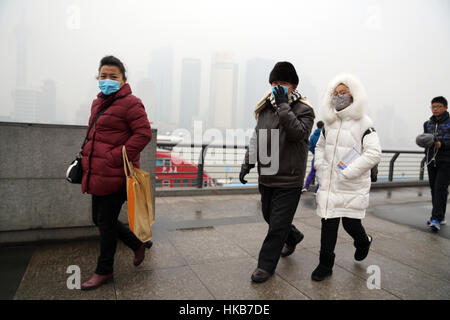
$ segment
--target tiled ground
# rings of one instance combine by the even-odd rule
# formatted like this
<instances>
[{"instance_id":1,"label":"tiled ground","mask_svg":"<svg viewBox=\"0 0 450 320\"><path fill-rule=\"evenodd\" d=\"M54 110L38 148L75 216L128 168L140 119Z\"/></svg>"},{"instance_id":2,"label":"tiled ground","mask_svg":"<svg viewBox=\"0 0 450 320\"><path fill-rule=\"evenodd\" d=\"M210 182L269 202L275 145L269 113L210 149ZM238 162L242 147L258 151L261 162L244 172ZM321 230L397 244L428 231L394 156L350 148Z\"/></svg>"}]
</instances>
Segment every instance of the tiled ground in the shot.
<instances>
[{"instance_id":1,"label":"tiled ground","mask_svg":"<svg viewBox=\"0 0 450 320\"><path fill-rule=\"evenodd\" d=\"M354 250L352 240L340 226L335 263L332 277L319 283L310 280L311 273L317 264L320 241L320 218L314 214L314 196L310 193L304 193L293 223L305 234L305 238L291 257L280 259L275 275L267 283L255 284L250 281L250 276L256 265L259 250L268 228L260 213L259 195L177 197L157 198L157 221L154 225L154 245L147 253L146 260L137 268L132 265L133 252L119 242L116 256L114 281L93 291L68 290L66 283L68 276L66 272L68 265L78 265L81 270L81 281L87 279L95 268L99 245L97 241L88 241L40 246L35 249L21 282L13 299L291 299L295 300L314 299L450 299L450 240L427 230L385 220L376 217L378 206L393 205L398 209L408 204L409 211L431 200L427 188L406 188L387 191L374 191L371 195L371 206L363 223L367 231L374 239L370 254L364 262L355 262L353 258ZM367 284L368 277L367 268L372 265L379 266L381 273L381 289L368 289ZM424 221L428 216L424 213Z\"/></svg>"}]
</instances>

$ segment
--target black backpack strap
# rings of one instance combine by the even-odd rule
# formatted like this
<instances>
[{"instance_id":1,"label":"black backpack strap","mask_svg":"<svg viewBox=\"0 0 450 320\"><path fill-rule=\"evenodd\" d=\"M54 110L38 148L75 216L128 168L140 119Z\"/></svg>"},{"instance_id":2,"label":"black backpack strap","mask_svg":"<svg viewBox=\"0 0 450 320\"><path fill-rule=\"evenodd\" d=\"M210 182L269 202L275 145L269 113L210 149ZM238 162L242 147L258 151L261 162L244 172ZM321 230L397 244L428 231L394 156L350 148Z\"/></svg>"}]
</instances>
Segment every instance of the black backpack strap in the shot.
<instances>
[{"instance_id":1,"label":"black backpack strap","mask_svg":"<svg viewBox=\"0 0 450 320\"><path fill-rule=\"evenodd\" d=\"M376 131L373 127L369 127L364 133L361 139L361 149L363 145L363 140L365 136L373 132L377 132Z\"/></svg>"},{"instance_id":2,"label":"black backpack strap","mask_svg":"<svg viewBox=\"0 0 450 320\"><path fill-rule=\"evenodd\" d=\"M371 176L371 180L372 182L376 182L377 181L378 169L378 164L371 168L370 172ZM377 132L376 131L373 127L369 127L364 133L361 139L361 150L363 146L363 140L365 136L373 132Z\"/></svg>"},{"instance_id":3,"label":"black backpack strap","mask_svg":"<svg viewBox=\"0 0 450 320\"><path fill-rule=\"evenodd\" d=\"M362 143L365 136L373 132L377 132L376 131L373 127L371 127L367 129L364 133L361 139L361 143Z\"/></svg>"}]
</instances>

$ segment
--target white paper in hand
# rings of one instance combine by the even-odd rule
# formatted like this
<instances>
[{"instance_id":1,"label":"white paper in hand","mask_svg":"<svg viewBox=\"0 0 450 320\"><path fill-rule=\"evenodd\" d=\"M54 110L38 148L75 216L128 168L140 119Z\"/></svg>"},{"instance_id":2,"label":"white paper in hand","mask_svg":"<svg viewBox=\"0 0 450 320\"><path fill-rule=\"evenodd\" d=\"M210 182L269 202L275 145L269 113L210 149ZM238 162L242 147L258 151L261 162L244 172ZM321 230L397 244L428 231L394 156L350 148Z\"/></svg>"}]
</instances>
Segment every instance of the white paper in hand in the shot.
<instances>
[{"instance_id":1,"label":"white paper in hand","mask_svg":"<svg viewBox=\"0 0 450 320\"><path fill-rule=\"evenodd\" d=\"M353 147L341 160L337 165L339 169L344 170L349 165L356 159L361 156L360 152L358 151Z\"/></svg>"}]
</instances>

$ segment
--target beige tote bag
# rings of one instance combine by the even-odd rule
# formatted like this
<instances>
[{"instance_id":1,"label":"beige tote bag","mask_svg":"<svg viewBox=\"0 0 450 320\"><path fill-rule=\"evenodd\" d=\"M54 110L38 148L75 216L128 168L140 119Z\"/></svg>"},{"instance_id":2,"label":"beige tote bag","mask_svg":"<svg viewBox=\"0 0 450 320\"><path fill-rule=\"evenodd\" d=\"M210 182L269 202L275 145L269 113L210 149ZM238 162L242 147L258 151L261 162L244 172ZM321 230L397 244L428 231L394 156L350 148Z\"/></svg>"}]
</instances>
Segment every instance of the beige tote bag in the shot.
<instances>
[{"instance_id":1,"label":"beige tote bag","mask_svg":"<svg viewBox=\"0 0 450 320\"><path fill-rule=\"evenodd\" d=\"M155 220L154 208L152 198L152 192L150 178L150 174L143 170L133 167L133 165L128 159L125 146L123 146L122 150L125 174L126 176L127 200L128 204L128 218L130 230L135 234L137 238L143 242L148 241L152 239L152 234L151 227Z\"/></svg>"}]
</instances>

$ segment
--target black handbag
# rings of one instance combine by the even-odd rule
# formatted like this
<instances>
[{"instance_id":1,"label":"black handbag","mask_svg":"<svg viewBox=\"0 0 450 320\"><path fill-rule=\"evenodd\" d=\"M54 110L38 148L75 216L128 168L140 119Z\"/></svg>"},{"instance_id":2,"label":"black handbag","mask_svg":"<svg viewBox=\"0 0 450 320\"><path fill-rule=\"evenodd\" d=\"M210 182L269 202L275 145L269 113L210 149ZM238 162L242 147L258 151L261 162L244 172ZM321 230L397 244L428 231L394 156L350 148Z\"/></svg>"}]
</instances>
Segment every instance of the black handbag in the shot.
<instances>
[{"instance_id":1,"label":"black handbag","mask_svg":"<svg viewBox=\"0 0 450 320\"><path fill-rule=\"evenodd\" d=\"M86 136L84 140L80 151L76 156L75 160L72 161L68 168L66 172L66 180L70 182L71 183L77 184L81 184L82 180L83 172L81 161L82 157L81 153L88 139L89 134L93 126L97 120L109 107L112 104L113 100L112 98L111 100L107 100L108 105L100 112L92 122L89 128Z\"/></svg>"},{"instance_id":2,"label":"black handbag","mask_svg":"<svg viewBox=\"0 0 450 320\"><path fill-rule=\"evenodd\" d=\"M81 160L82 158L80 152L72 162L67 170L66 175L66 180L72 183L76 184L80 184L82 180L83 171L82 169Z\"/></svg>"}]
</instances>

